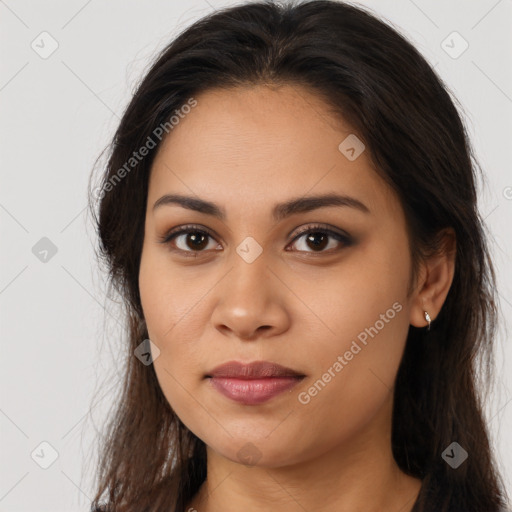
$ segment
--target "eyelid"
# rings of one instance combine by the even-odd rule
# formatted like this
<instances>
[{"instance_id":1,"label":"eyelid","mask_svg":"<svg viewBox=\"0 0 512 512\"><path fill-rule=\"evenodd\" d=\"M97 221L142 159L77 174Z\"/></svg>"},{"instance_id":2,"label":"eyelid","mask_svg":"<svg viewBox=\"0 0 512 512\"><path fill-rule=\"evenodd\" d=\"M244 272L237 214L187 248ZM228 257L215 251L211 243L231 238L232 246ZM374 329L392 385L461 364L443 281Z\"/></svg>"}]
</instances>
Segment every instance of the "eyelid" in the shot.
<instances>
[{"instance_id":1,"label":"eyelid","mask_svg":"<svg viewBox=\"0 0 512 512\"><path fill-rule=\"evenodd\" d=\"M290 243L291 245L299 238L306 233L318 231L326 234L336 239L343 244L344 248L353 244L354 240L352 236L342 229L334 227L330 227L330 225L321 223L309 223L299 229L294 235ZM199 232L203 232L218 242L216 234L211 229L199 224L188 224L173 228L166 232L163 236L159 237L159 243L168 244L171 240L177 236L194 231ZM185 251L173 248L173 250L183 253L195 254L198 255L202 252L208 251ZM297 251L313 254L329 254L329 251Z\"/></svg>"},{"instance_id":2,"label":"eyelid","mask_svg":"<svg viewBox=\"0 0 512 512\"><path fill-rule=\"evenodd\" d=\"M292 242L305 233L318 231L324 233L337 236L343 238L347 240L352 240L352 236L345 231L339 228L331 227L330 225L321 223L310 223L300 228L295 234L293 238Z\"/></svg>"},{"instance_id":3,"label":"eyelid","mask_svg":"<svg viewBox=\"0 0 512 512\"><path fill-rule=\"evenodd\" d=\"M172 228L165 233L160 237L158 237L158 242L164 244L168 244L171 240L174 235L178 236L179 235L184 234L195 231L198 232L203 232L205 233L217 241L217 235L210 229L202 225L198 224L189 224L187 225L183 225ZM199 253L200 251L194 251Z\"/></svg>"}]
</instances>

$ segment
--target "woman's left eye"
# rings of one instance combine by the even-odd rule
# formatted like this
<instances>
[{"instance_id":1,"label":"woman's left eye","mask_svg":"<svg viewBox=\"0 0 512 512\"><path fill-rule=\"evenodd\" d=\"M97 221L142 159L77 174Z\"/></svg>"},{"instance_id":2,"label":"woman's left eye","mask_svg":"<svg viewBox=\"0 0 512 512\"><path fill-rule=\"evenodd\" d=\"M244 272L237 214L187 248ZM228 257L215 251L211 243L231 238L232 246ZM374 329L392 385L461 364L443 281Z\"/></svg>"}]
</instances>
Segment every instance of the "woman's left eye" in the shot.
<instances>
[{"instance_id":1,"label":"woman's left eye","mask_svg":"<svg viewBox=\"0 0 512 512\"><path fill-rule=\"evenodd\" d=\"M332 249L332 245L336 250L336 243L332 244L329 244L329 238L334 239L340 246L347 247L353 244L353 240L348 234L340 232L336 232L330 229L319 226L308 226L295 237L293 242L304 238L302 245L304 247L313 247L314 251L309 251L307 250L303 251L299 249L302 252L333 252L324 250L327 246L328 249Z\"/></svg>"},{"instance_id":2,"label":"woman's left eye","mask_svg":"<svg viewBox=\"0 0 512 512\"><path fill-rule=\"evenodd\" d=\"M347 247L353 244L353 240L347 233L341 232L337 232L319 225L306 226L306 227L297 234L295 236L291 243L292 245L303 239L302 245L303 249L299 249L299 252L310 252L314 253L333 252L324 250L333 248L333 243L336 250L336 242L343 247ZM172 230L162 237L159 241L161 243L170 245L172 250L178 251L189 256L197 257L199 252L204 252L208 246L208 238L215 239L212 233L205 229L192 225L176 230ZM308 248L313 249L312 251L306 249Z\"/></svg>"}]
</instances>

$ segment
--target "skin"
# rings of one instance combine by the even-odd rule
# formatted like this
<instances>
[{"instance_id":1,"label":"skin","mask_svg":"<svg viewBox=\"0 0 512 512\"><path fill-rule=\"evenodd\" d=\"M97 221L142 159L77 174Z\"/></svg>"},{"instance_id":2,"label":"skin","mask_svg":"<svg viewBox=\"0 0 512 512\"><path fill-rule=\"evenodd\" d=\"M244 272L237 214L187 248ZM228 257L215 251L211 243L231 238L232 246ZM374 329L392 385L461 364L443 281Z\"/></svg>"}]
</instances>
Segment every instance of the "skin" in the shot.
<instances>
[{"instance_id":1,"label":"skin","mask_svg":"<svg viewBox=\"0 0 512 512\"><path fill-rule=\"evenodd\" d=\"M408 295L411 261L404 214L398 198L373 169L367 151L351 162L337 147L352 132L350 127L333 115L319 97L298 86L271 87L260 85L228 90L210 90L196 97L198 105L176 125L159 150L151 171L139 281L142 305L151 341L161 350L153 364L163 393L184 424L207 445L207 479L186 510L208 511L267 511L410 512L422 483L400 471L391 452L391 417L394 383L410 324L425 327L424 309L434 319L442 307L453 277L453 249L422 263L413 291ZM274 361L306 375L298 385L260 405L241 405L213 390L204 376L213 368L227 361ZM270 217L273 205L295 198L333 192L354 197L368 207L369 214L352 207L324 207L308 212L296 213L277 222ZM307 404L298 401L351 346L353 341L398 302L401 308L359 351ZM152 209L161 196L172 193L190 195L214 202L226 211L225 221L174 204ZM312 223L328 224L331 229L347 231L354 243L345 244L330 236L320 249L307 241L307 233L296 239L299 229ZM189 224L214 232L192 258L194 244L185 233L166 245L158 242L172 228ZM250 264L235 250L250 235L263 250ZM239 450L253 456L249 463L238 455Z\"/></svg>"}]
</instances>

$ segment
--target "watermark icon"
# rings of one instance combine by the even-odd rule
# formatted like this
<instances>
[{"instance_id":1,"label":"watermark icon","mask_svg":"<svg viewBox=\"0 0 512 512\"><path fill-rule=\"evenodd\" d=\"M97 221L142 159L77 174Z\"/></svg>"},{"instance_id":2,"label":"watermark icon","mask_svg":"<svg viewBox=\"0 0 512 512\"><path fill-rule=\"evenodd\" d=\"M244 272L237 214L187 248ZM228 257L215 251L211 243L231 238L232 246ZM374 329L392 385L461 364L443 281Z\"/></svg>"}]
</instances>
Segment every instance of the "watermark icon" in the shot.
<instances>
[{"instance_id":1,"label":"watermark icon","mask_svg":"<svg viewBox=\"0 0 512 512\"><path fill-rule=\"evenodd\" d=\"M512 200L512 186L508 186L503 189L503 196L508 200Z\"/></svg>"},{"instance_id":2,"label":"watermark icon","mask_svg":"<svg viewBox=\"0 0 512 512\"><path fill-rule=\"evenodd\" d=\"M47 237L42 237L32 248L32 252L42 263L46 263L50 261L57 252L58 250L57 246Z\"/></svg>"},{"instance_id":3,"label":"watermark icon","mask_svg":"<svg viewBox=\"0 0 512 512\"><path fill-rule=\"evenodd\" d=\"M47 59L57 50L59 46L58 42L52 35L45 31L42 31L31 43L31 48L43 59Z\"/></svg>"},{"instance_id":4,"label":"watermark icon","mask_svg":"<svg viewBox=\"0 0 512 512\"><path fill-rule=\"evenodd\" d=\"M138 345L134 351L134 355L146 366L148 366L154 362L160 355L160 351L156 344L149 339L145 339L143 342Z\"/></svg>"},{"instance_id":5,"label":"watermark icon","mask_svg":"<svg viewBox=\"0 0 512 512\"><path fill-rule=\"evenodd\" d=\"M456 442L452 442L442 453L441 455L445 462L450 465L453 469L457 469L468 457L468 453L461 445Z\"/></svg>"},{"instance_id":6,"label":"watermark icon","mask_svg":"<svg viewBox=\"0 0 512 512\"><path fill-rule=\"evenodd\" d=\"M249 236L247 237L237 246L236 251L242 259L248 263L252 263L260 256L263 251L263 249L254 238Z\"/></svg>"},{"instance_id":7,"label":"watermark icon","mask_svg":"<svg viewBox=\"0 0 512 512\"><path fill-rule=\"evenodd\" d=\"M31 454L31 458L43 469L47 469L59 458L59 454L55 448L47 441L43 441L33 450Z\"/></svg>"},{"instance_id":8,"label":"watermark icon","mask_svg":"<svg viewBox=\"0 0 512 512\"><path fill-rule=\"evenodd\" d=\"M109 192L134 168L149 154L151 150L157 146L158 142L162 141L163 137L176 127L183 118L190 112L193 107L197 106L197 101L192 97L178 109L177 108L167 122L162 123L153 130L152 134L148 136L145 142L137 151L133 151L131 157L108 179L106 183L99 187L96 187L93 191L93 197L100 200L104 198L107 192Z\"/></svg>"},{"instance_id":9,"label":"watermark icon","mask_svg":"<svg viewBox=\"0 0 512 512\"><path fill-rule=\"evenodd\" d=\"M469 44L458 31L452 31L441 43L441 48L453 59L457 59L466 51L469 46Z\"/></svg>"},{"instance_id":10,"label":"watermark icon","mask_svg":"<svg viewBox=\"0 0 512 512\"><path fill-rule=\"evenodd\" d=\"M362 154L365 149L364 143L354 134L350 134L339 144L338 148L341 153L350 161L354 161Z\"/></svg>"},{"instance_id":11,"label":"watermark icon","mask_svg":"<svg viewBox=\"0 0 512 512\"><path fill-rule=\"evenodd\" d=\"M297 397L299 402L304 405L309 404L312 398L318 395L334 377L341 372L344 368L368 343L368 337L374 338L404 307L398 302L395 302L384 314L380 314L379 319L375 322L373 326L366 328L357 335L357 341L353 340L349 350L345 351L344 356L338 355L336 360L308 390L300 392Z\"/></svg>"},{"instance_id":12,"label":"watermark icon","mask_svg":"<svg viewBox=\"0 0 512 512\"><path fill-rule=\"evenodd\" d=\"M253 466L261 459L262 455L261 451L252 443L248 442L237 452L237 456L240 461L245 465L249 467Z\"/></svg>"}]
</instances>

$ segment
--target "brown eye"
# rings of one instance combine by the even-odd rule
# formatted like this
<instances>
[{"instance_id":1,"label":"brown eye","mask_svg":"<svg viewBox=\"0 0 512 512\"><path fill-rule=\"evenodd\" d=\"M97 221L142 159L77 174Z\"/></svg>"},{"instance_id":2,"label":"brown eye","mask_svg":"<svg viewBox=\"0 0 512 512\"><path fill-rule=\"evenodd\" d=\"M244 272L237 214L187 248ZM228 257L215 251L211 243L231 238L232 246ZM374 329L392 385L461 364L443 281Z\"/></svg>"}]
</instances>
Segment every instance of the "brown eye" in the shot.
<instances>
[{"instance_id":1,"label":"brown eye","mask_svg":"<svg viewBox=\"0 0 512 512\"><path fill-rule=\"evenodd\" d=\"M185 235L185 240L184 245L189 248L193 250L200 250L204 249L207 245L209 235L198 231L196 232L190 232Z\"/></svg>"},{"instance_id":2,"label":"brown eye","mask_svg":"<svg viewBox=\"0 0 512 512\"><path fill-rule=\"evenodd\" d=\"M315 252L319 253L326 252L334 252L326 249L326 247L336 250L336 248L345 247L352 245L353 241L351 237L346 234L336 232L321 226L308 226L293 239L293 244L297 244L298 240L304 239L303 243L299 244L301 248L297 249L301 252Z\"/></svg>"},{"instance_id":3,"label":"brown eye","mask_svg":"<svg viewBox=\"0 0 512 512\"><path fill-rule=\"evenodd\" d=\"M172 250L180 251L184 253L191 253L192 256L195 253L205 252L208 247L209 241L216 241L211 234L204 230L195 228L194 226L186 226L184 227L166 234L159 242L170 246ZM214 249L217 245L213 244L209 249Z\"/></svg>"},{"instance_id":4,"label":"brown eye","mask_svg":"<svg viewBox=\"0 0 512 512\"><path fill-rule=\"evenodd\" d=\"M307 235L305 242L312 248L320 250L324 249L328 245L329 237L331 236L320 232L312 232Z\"/></svg>"}]
</instances>

